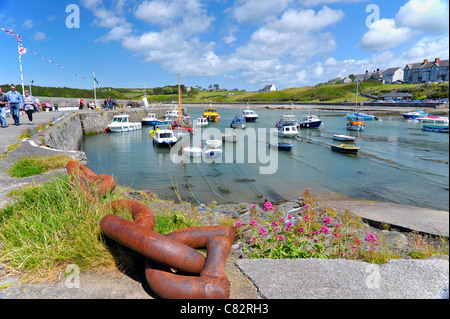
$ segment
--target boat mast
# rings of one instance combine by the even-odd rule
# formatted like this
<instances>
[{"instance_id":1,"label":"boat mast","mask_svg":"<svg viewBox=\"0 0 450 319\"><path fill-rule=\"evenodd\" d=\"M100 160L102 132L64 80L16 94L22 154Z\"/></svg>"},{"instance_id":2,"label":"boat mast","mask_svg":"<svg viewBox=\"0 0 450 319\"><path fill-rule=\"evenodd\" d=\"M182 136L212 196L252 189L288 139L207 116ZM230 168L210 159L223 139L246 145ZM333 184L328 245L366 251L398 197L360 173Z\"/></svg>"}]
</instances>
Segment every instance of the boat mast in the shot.
<instances>
[{"instance_id":1,"label":"boat mast","mask_svg":"<svg viewBox=\"0 0 450 319\"><path fill-rule=\"evenodd\" d=\"M179 108L178 121L178 125L181 125L182 121L181 122L182 116L181 92L180 78L180 74L178 74L178 102Z\"/></svg>"}]
</instances>

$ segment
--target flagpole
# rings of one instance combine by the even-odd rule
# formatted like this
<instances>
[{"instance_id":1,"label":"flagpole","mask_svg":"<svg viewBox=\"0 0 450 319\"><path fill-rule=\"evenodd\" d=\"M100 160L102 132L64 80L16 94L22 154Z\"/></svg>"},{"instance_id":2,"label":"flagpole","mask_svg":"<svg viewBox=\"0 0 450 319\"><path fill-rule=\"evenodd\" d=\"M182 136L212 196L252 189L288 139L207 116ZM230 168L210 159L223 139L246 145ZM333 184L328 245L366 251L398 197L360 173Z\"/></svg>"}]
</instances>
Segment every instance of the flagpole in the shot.
<instances>
[{"instance_id":1,"label":"flagpole","mask_svg":"<svg viewBox=\"0 0 450 319\"><path fill-rule=\"evenodd\" d=\"M96 92L96 86L95 82L96 84L95 77L95 71L93 74L94 90L95 108L96 107L97 109L97 105Z\"/></svg>"},{"instance_id":2,"label":"flagpole","mask_svg":"<svg viewBox=\"0 0 450 319\"><path fill-rule=\"evenodd\" d=\"M22 91L22 95L25 95L24 83L23 76L22 62L21 58L20 45L18 41L18 49L19 57L20 69L21 77Z\"/></svg>"}]
</instances>

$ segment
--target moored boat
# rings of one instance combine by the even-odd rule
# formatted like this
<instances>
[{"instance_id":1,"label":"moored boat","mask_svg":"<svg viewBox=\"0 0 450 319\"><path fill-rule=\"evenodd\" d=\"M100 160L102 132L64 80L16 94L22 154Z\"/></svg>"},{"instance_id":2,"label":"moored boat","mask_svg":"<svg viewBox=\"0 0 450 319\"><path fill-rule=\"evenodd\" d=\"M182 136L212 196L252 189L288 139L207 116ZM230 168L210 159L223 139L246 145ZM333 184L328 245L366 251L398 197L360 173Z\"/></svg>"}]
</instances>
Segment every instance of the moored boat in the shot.
<instances>
[{"instance_id":1,"label":"moored boat","mask_svg":"<svg viewBox=\"0 0 450 319\"><path fill-rule=\"evenodd\" d=\"M231 128L237 128L244 129L246 126L246 119L243 117L238 115L234 117L230 125Z\"/></svg>"},{"instance_id":2,"label":"moored boat","mask_svg":"<svg viewBox=\"0 0 450 319\"><path fill-rule=\"evenodd\" d=\"M363 131L364 129L364 119L360 118L352 117L354 118L349 118L349 120L347 123L347 130L358 131Z\"/></svg>"},{"instance_id":3,"label":"moored boat","mask_svg":"<svg viewBox=\"0 0 450 319\"><path fill-rule=\"evenodd\" d=\"M402 116L405 118L412 119L416 119L420 117L425 117L426 115L426 113L422 110L416 110L416 111L404 113L402 113Z\"/></svg>"},{"instance_id":4,"label":"moored boat","mask_svg":"<svg viewBox=\"0 0 450 319\"><path fill-rule=\"evenodd\" d=\"M114 116L113 121L106 127L106 131L116 133L132 131L139 130L142 128L142 124L139 122L129 122L129 115L127 114L120 114Z\"/></svg>"},{"instance_id":5,"label":"moored boat","mask_svg":"<svg viewBox=\"0 0 450 319\"><path fill-rule=\"evenodd\" d=\"M197 118L196 125L198 127L200 127L209 126L210 124L207 118L203 117L199 118Z\"/></svg>"},{"instance_id":6,"label":"moored boat","mask_svg":"<svg viewBox=\"0 0 450 319\"><path fill-rule=\"evenodd\" d=\"M236 143L237 139L237 135L233 133L227 133L229 134L221 133L221 137L223 142L225 142Z\"/></svg>"},{"instance_id":7,"label":"moored boat","mask_svg":"<svg viewBox=\"0 0 450 319\"><path fill-rule=\"evenodd\" d=\"M331 145L331 149L338 152L349 154L357 154L360 148L353 145L343 144L339 145Z\"/></svg>"},{"instance_id":8,"label":"moored boat","mask_svg":"<svg viewBox=\"0 0 450 319\"><path fill-rule=\"evenodd\" d=\"M421 128L425 131L438 132L445 133L449 133L449 119L447 118L433 118L435 119L431 119L423 120L422 122L423 128Z\"/></svg>"},{"instance_id":9,"label":"moored boat","mask_svg":"<svg viewBox=\"0 0 450 319\"><path fill-rule=\"evenodd\" d=\"M355 137L341 134L334 134L333 137L334 140L343 141L354 141L355 139Z\"/></svg>"},{"instance_id":10,"label":"moored boat","mask_svg":"<svg viewBox=\"0 0 450 319\"><path fill-rule=\"evenodd\" d=\"M246 122L255 122L259 117L257 113L253 110L249 109L249 107L246 108L248 109L243 110L242 115L246 120Z\"/></svg>"},{"instance_id":11,"label":"moored boat","mask_svg":"<svg viewBox=\"0 0 450 319\"><path fill-rule=\"evenodd\" d=\"M158 127L155 129L150 131L150 137L152 137L153 143L154 144L158 146L171 146L178 142L177 138L169 127Z\"/></svg>"},{"instance_id":12,"label":"moored boat","mask_svg":"<svg viewBox=\"0 0 450 319\"><path fill-rule=\"evenodd\" d=\"M286 124L285 125L279 126L277 126L277 128L275 131L275 132L278 136L285 137L293 137L297 136L299 132L298 131L296 125Z\"/></svg>"},{"instance_id":13,"label":"moored boat","mask_svg":"<svg viewBox=\"0 0 450 319\"><path fill-rule=\"evenodd\" d=\"M353 112L346 115L347 118L357 117L358 118L362 118L367 121L376 120L378 120L378 118L374 115L367 114L363 113L355 112Z\"/></svg>"},{"instance_id":14,"label":"moored boat","mask_svg":"<svg viewBox=\"0 0 450 319\"><path fill-rule=\"evenodd\" d=\"M294 125L298 127L299 125L299 121L297 120L296 119L295 115L291 114L283 114L285 115L281 115L280 119L276 122L275 127L281 126L287 124Z\"/></svg>"},{"instance_id":15,"label":"moored boat","mask_svg":"<svg viewBox=\"0 0 450 319\"><path fill-rule=\"evenodd\" d=\"M192 157L197 158L201 156L202 156L203 151L201 148L197 147L184 147L183 149L183 153L184 155Z\"/></svg>"},{"instance_id":16,"label":"moored boat","mask_svg":"<svg viewBox=\"0 0 450 319\"><path fill-rule=\"evenodd\" d=\"M320 119L315 115L313 115L309 114L309 115L304 116L300 122L299 123L299 127L302 128L319 128L322 123L322 120Z\"/></svg>"},{"instance_id":17,"label":"moored boat","mask_svg":"<svg viewBox=\"0 0 450 319\"><path fill-rule=\"evenodd\" d=\"M203 117L208 119L209 122L217 122L220 120L220 116L218 113L217 109L211 106L209 107L204 109L203 113Z\"/></svg>"},{"instance_id":18,"label":"moored boat","mask_svg":"<svg viewBox=\"0 0 450 319\"><path fill-rule=\"evenodd\" d=\"M286 151L291 151L294 146L294 144L290 143L281 142L277 143L269 143L269 147L276 148L279 150Z\"/></svg>"},{"instance_id":19,"label":"moored boat","mask_svg":"<svg viewBox=\"0 0 450 319\"><path fill-rule=\"evenodd\" d=\"M153 126L163 124L167 124L170 122L166 121L157 119L155 113L148 113L147 117L144 118L143 117L141 121L142 125L148 125Z\"/></svg>"}]
</instances>

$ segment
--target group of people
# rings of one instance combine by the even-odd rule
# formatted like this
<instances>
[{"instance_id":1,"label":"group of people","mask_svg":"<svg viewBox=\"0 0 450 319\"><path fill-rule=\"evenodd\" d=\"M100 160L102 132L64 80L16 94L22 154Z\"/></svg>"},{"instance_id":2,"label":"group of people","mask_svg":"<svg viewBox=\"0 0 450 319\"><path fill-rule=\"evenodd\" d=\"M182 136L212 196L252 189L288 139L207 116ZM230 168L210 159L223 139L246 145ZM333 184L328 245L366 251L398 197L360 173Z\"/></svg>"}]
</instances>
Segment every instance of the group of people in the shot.
<instances>
[{"instance_id":1,"label":"group of people","mask_svg":"<svg viewBox=\"0 0 450 319\"><path fill-rule=\"evenodd\" d=\"M20 124L20 112L23 111L27 114L31 126L33 119L33 113L36 111L40 111L33 96L30 95L29 91L25 91L25 97L22 96L21 93L17 92L14 84L12 84L10 88L12 88L7 93L3 93L2 88L0 88L0 124L2 129L7 127L6 119L7 111L8 107L14 122L14 125L19 126Z\"/></svg>"},{"instance_id":2,"label":"group of people","mask_svg":"<svg viewBox=\"0 0 450 319\"><path fill-rule=\"evenodd\" d=\"M109 110L117 109L117 103L115 99L111 99L109 96L108 98L104 100L103 106L102 109Z\"/></svg>"}]
</instances>

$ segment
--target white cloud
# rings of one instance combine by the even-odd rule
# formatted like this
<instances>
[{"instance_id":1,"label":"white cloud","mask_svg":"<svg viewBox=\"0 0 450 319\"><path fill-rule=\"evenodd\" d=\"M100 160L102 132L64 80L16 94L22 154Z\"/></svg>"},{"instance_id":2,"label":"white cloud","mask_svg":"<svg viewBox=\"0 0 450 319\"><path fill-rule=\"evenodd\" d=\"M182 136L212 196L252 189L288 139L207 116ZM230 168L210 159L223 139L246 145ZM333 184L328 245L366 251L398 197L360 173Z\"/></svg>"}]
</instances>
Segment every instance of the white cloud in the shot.
<instances>
[{"instance_id":1,"label":"white cloud","mask_svg":"<svg viewBox=\"0 0 450 319\"><path fill-rule=\"evenodd\" d=\"M32 29L34 24L32 19L26 19L23 24L23 27L31 29L31 27Z\"/></svg>"},{"instance_id":2,"label":"white cloud","mask_svg":"<svg viewBox=\"0 0 450 319\"><path fill-rule=\"evenodd\" d=\"M418 34L418 32L406 27L398 27L396 24L394 19L381 19L371 24L368 31L364 34L359 45L359 46L365 50L372 51L381 51L393 48L403 43L411 41L414 36Z\"/></svg>"},{"instance_id":3,"label":"white cloud","mask_svg":"<svg viewBox=\"0 0 450 319\"><path fill-rule=\"evenodd\" d=\"M33 39L37 41L42 41L47 39L47 37L45 33L38 31L32 36L32 40Z\"/></svg>"},{"instance_id":4,"label":"white cloud","mask_svg":"<svg viewBox=\"0 0 450 319\"><path fill-rule=\"evenodd\" d=\"M367 0L299 0L299 3L303 4L303 5L308 7L312 7L316 6L320 4L342 3L343 3L362 2Z\"/></svg>"},{"instance_id":5,"label":"white cloud","mask_svg":"<svg viewBox=\"0 0 450 319\"><path fill-rule=\"evenodd\" d=\"M445 0L410 0L403 6L399 10L395 18L396 24L401 27L407 27L434 33L447 33L449 26L449 2Z\"/></svg>"},{"instance_id":6,"label":"white cloud","mask_svg":"<svg viewBox=\"0 0 450 319\"><path fill-rule=\"evenodd\" d=\"M241 4L232 9L233 17L240 23L259 24L264 22L282 12L294 1L292 0L280 0L276 1L270 0L248 0L244 1L237 1Z\"/></svg>"},{"instance_id":7,"label":"white cloud","mask_svg":"<svg viewBox=\"0 0 450 319\"><path fill-rule=\"evenodd\" d=\"M316 13L313 9L303 10L290 9L284 12L280 19L269 24L269 26L280 31L287 32L296 31L294 32L318 31L326 27L334 24L343 19L345 15L342 10L333 10L325 6Z\"/></svg>"}]
</instances>

